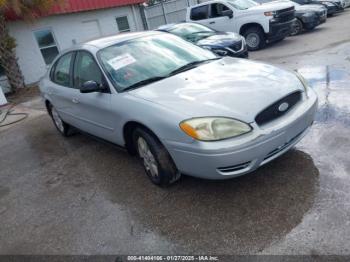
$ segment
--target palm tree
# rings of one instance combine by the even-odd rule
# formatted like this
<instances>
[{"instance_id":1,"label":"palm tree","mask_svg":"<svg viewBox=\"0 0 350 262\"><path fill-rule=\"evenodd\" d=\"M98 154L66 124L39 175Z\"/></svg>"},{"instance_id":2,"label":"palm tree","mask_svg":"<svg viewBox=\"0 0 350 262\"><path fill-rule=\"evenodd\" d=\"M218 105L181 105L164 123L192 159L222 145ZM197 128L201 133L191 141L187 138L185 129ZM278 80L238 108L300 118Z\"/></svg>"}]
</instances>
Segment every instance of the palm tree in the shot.
<instances>
[{"instance_id":1,"label":"palm tree","mask_svg":"<svg viewBox=\"0 0 350 262\"><path fill-rule=\"evenodd\" d=\"M40 14L49 10L54 5L58 4L62 4L63 0L0 0L0 64L4 69L6 75L10 84L12 91L16 91L19 88L24 88L24 78L18 64L16 55L15 51L16 45L15 39L9 35L9 31L7 26L6 13L10 12L19 18L29 22L35 21L34 20L41 15Z\"/></svg>"}]
</instances>

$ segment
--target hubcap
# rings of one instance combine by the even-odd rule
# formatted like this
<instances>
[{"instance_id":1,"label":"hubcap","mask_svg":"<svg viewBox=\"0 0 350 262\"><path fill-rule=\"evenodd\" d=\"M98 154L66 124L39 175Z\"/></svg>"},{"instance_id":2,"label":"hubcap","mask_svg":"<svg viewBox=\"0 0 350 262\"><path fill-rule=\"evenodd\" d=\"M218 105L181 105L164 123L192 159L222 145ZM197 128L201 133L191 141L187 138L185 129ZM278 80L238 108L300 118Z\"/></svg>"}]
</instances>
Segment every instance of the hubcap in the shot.
<instances>
[{"instance_id":1,"label":"hubcap","mask_svg":"<svg viewBox=\"0 0 350 262\"><path fill-rule=\"evenodd\" d=\"M146 141L141 137L139 137L137 142L138 144L138 151L140 156L143 160L144 166L146 170L153 177L158 177L158 166L154 156L150 150L148 145Z\"/></svg>"},{"instance_id":2,"label":"hubcap","mask_svg":"<svg viewBox=\"0 0 350 262\"><path fill-rule=\"evenodd\" d=\"M59 130L60 131L63 133L64 132L64 128L63 123L56 110L54 109L56 108L52 108L52 115L54 122L56 126Z\"/></svg>"},{"instance_id":3,"label":"hubcap","mask_svg":"<svg viewBox=\"0 0 350 262\"><path fill-rule=\"evenodd\" d=\"M258 47L260 43L260 39L258 34L254 33L249 33L246 37L246 42L249 47L254 48Z\"/></svg>"}]
</instances>

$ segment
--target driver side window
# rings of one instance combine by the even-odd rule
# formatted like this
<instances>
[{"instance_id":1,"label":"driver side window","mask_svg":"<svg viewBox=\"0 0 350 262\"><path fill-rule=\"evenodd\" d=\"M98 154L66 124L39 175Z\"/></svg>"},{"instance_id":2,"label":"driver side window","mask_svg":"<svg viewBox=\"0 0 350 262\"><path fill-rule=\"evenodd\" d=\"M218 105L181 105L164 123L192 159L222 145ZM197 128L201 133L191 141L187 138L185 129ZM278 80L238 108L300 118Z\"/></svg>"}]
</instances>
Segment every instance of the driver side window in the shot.
<instances>
[{"instance_id":1,"label":"driver side window","mask_svg":"<svg viewBox=\"0 0 350 262\"><path fill-rule=\"evenodd\" d=\"M94 81L98 83L99 85L104 84L104 78L102 73L100 69L92 55L87 52L83 51L79 51L77 55L74 67L74 88L79 89L80 89L83 84L88 81Z\"/></svg>"},{"instance_id":2,"label":"driver side window","mask_svg":"<svg viewBox=\"0 0 350 262\"><path fill-rule=\"evenodd\" d=\"M218 3L214 3L216 4L211 4L211 13L210 17L212 18L224 16L222 14L223 11L227 11L230 10L226 5Z\"/></svg>"}]
</instances>

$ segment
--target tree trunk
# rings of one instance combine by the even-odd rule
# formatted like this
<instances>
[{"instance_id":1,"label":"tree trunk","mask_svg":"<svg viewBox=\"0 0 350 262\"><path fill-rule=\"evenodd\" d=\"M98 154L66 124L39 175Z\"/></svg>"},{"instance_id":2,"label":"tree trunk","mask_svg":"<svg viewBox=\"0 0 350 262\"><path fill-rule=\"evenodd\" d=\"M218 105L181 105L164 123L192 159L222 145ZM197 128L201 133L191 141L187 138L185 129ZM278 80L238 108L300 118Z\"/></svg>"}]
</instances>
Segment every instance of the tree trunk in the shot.
<instances>
[{"instance_id":1,"label":"tree trunk","mask_svg":"<svg viewBox=\"0 0 350 262\"><path fill-rule=\"evenodd\" d=\"M25 88L24 79L21 70L18 64L17 58L15 52L15 41L9 34L5 18L4 13L0 11L0 64L4 69L9 83L11 87L11 91L15 91L19 88Z\"/></svg>"}]
</instances>

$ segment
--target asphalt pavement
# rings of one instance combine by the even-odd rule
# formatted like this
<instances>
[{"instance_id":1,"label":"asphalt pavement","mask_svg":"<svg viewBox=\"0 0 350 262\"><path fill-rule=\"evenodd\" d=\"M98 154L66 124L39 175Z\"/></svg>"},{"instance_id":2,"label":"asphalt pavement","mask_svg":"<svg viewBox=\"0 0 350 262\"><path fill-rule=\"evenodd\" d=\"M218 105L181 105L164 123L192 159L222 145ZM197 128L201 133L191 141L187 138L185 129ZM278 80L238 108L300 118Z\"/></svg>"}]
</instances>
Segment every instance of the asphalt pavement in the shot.
<instances>
[{"instance_id":1,"label":"asphalt pavement","mask_svg":"<svg viewBox=\"0 0 350 262\"><path fill-rule=\"evenodd\" d=\"M350 63L350 8L345 13L337 15L314 31L297 36L269 46L264 50L251 53L250 58L255 59L298 71L305 76L319 96L320 103L317 118L309 133L294 149L252 173L238 178L224 181L208 181L184 176L177 184L167 188L158 188L150 183L137 159L129 156L126 152L83 135L78 134L66 139L56 131L39 98L21 104L15 108L19 112L29 112L29 117L20 123L0 129L0 254L200 254L305 254L309 255L332 254L350 254Z\"/></svg>"}]
</instances>

